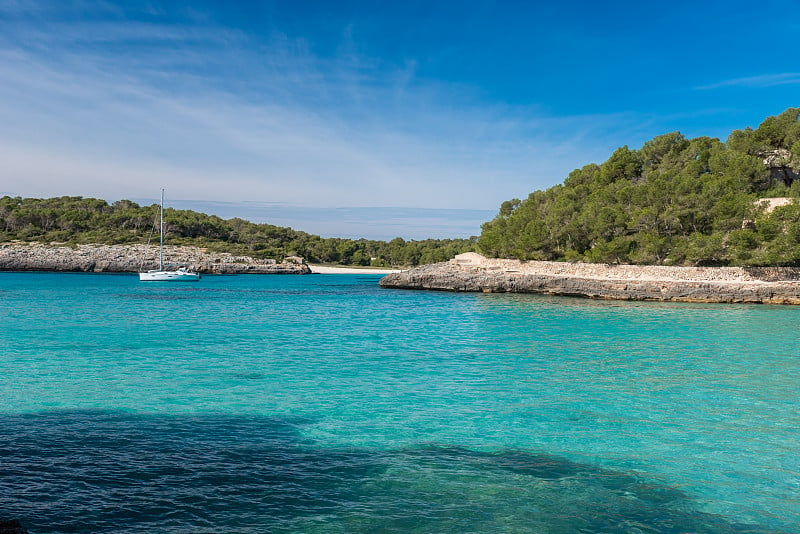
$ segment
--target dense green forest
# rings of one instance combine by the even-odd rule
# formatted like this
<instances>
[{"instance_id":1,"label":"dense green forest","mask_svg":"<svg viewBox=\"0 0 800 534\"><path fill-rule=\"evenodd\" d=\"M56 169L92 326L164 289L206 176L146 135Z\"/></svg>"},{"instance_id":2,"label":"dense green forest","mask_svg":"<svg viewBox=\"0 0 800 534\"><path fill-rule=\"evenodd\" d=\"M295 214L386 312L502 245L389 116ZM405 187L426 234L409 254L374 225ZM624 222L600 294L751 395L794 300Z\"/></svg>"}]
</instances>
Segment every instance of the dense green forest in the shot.
<instances>
[{"instance_id":1,"label":"dense green forest","mask_svg":"<svg viewBox=\"0 0 800 534\"><path fill-rule=\"evenodd\" d=\"M706 137L687 139L677 132L656 137L637 150L622 146L605 163L587 165L570 173L563 183L543 191L532 192L524 201L513 199L502 203L498 216L483 225L477 248L488 256L527 259L646 264L699 265L800 265L800 108L791 108L777 116L767 118L757 129L747 128L732 132L726 142ZM794 197L795 203L769 211L757 200L772 197Z\"/></svg>"},{"instance_id":2,"label":"dense green forest","mask_svg":"<svg viewBox=\"0 0 800 534\"><path fill-rule=\"evenodd\" d=\"M227 220L189 210L178 210L167 208L165 212L165 235L169 244L206 247L210 250L279 260L287 256L299 255L313 262L369 266L409 266L446 260L459 253L474 249L474 240L460 239L406 241L400 238L386 241L325 238L289 228L254 223L237 218ZM111 204L99 199L76 197L40 198L0 197L0 242L14 241L75 244L135 244L149 242L159 213L159 205L141 206L125 199Z\"/></svg>"}]
</instances>

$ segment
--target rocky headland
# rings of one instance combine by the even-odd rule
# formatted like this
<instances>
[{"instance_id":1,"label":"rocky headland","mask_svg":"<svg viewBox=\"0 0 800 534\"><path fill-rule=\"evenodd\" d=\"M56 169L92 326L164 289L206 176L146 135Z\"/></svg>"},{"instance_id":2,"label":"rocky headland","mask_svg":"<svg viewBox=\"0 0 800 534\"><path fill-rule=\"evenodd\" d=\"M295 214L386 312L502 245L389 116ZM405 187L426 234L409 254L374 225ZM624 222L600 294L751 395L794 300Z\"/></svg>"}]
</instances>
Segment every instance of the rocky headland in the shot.
<instances>
[{"instance_id":1,"label":"rocky headland","mask_svg":"<svg viewBox=\"0 0 800 534\"><path fill-rule=\"evenodd\" d=\"M683 267L618 265L489 259L475 253L465 253L447 262L425 265L404 272L390 274L380 280L380 286L387 288L420 289L448 291L532 293L584 297L597 299L738 303L800 304L800 268L780 267Z\"/></svg>"},{"instance_id":2,"label":"rocky headland","mask_svg":"<svg viewBox=\"0 0 800 534\"><path fill-rule=\"evenodd\" d=\"M75 247L29 243L2 243L0 247L0 271L46 271L69 272L133 272L158 268L158 247L143 245L79 245ZM311 274L311 269L299 258L281 261L256 259L248 256L237 256L226 253L210 252L203 248L184 246L164 246L165 261L171 264L187 265L204 274Z\"/></svg>"}]
</instances>

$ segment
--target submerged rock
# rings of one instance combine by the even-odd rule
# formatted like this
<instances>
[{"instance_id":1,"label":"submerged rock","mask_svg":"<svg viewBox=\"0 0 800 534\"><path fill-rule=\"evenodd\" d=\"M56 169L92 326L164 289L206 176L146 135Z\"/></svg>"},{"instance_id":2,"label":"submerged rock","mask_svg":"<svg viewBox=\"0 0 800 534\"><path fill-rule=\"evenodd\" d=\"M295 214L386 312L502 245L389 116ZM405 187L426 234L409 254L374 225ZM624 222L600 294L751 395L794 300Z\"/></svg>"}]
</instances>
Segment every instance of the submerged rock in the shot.
<instances>
[{"instance_id":1,"label":"submerged rock","mask_svg":"<svg viewBox=\"0 0 800 534\"><path fill-rule=\"evenodd\" d=\"M764 267L681 267L593 264L489 259L474 253L466 253L447 262L425 265L399 273L393 273L380 280L379 284L386 288L419 289L450 291L532 293L585 297L598 299L741 303L800 304L800 268Z\"/></svg>"}]
</instances>

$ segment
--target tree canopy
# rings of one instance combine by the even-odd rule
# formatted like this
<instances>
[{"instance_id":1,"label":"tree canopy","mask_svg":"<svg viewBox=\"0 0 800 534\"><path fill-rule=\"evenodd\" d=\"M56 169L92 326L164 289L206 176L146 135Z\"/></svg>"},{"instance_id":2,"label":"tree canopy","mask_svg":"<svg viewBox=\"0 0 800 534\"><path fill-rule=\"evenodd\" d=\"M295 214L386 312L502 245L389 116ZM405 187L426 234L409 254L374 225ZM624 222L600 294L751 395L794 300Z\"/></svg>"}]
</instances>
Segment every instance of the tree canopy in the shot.
<instances>
[{"instance_id":1,"label":"tree canopy","mask_svg":"<svg viewBox=\"0 0 800 534\"><path fill-rule=\"evenodd\" d=\"M524 200L513 199L502 203L497 217L483 225L477 249L493 257L614 263L696 265L800 265L800 108L791 108L777 116L768 118L756 129L747 128L732 132L726 142L704 136L689 140L677 131L648 140L638 151L622 146L602 164L589 164L570 173L563 183L542 191L535 191ZM795 202L769 212L757 199L772 197L793 197Z\"/></svg>"}]
</instances>

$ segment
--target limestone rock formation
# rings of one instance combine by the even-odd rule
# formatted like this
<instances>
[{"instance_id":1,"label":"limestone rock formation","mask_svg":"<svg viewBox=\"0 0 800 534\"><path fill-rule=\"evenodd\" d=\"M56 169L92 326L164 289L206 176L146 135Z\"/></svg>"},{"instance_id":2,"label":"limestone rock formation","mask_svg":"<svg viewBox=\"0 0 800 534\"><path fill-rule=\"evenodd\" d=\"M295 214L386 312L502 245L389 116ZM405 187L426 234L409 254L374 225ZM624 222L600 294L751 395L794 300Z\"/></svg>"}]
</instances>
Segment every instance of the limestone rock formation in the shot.
<instances>
[{"instance_id":1,"label":"limestone rock formation","mask_svg":"<svg viewBox=\"0 0 800 534\"><path fill-rule=\"evenodd\" d=\"M386 288L423 289L450 291L533 293L586 297L600 299L738 303L800 304L800 268L684 267L615 265L487 259L475 253L461 254L449 262L425 265L404 272L387 275L378 283Z\"/></svg>"},{"instance_id":2,"label":"limestone rock formation","mask_svg":"<svg viewBox=\"0 0 800 534\"><path fill-rule=\"evenodd\" d=\"M137 272L141 270L154 269L158 267L158 247L142 245L79 245L75 248L40 244L5 243L0 245L0 271L51 271L74 272ZM197 247L165 246L164 253L171 263L191 266L200 273L208 274L310 274L311 270L300 258L279 263L274 260L261 260L246 256L236 256L226 253L213 253Z\"/></svg>"},{"instance_id":3,"label":"limestone rock formation","mask_svg":"<svg viewBox=\"0 0 800 534\"><path fill-rule=\"evenodd\" d=\"M795 180L800 179L797 168L798 161L793 158L792 154L789 150L782 148L778 148L760 153L764 164L769 170L771 180L781 180L788 188Z\"/></svg>"}]
</instances>

